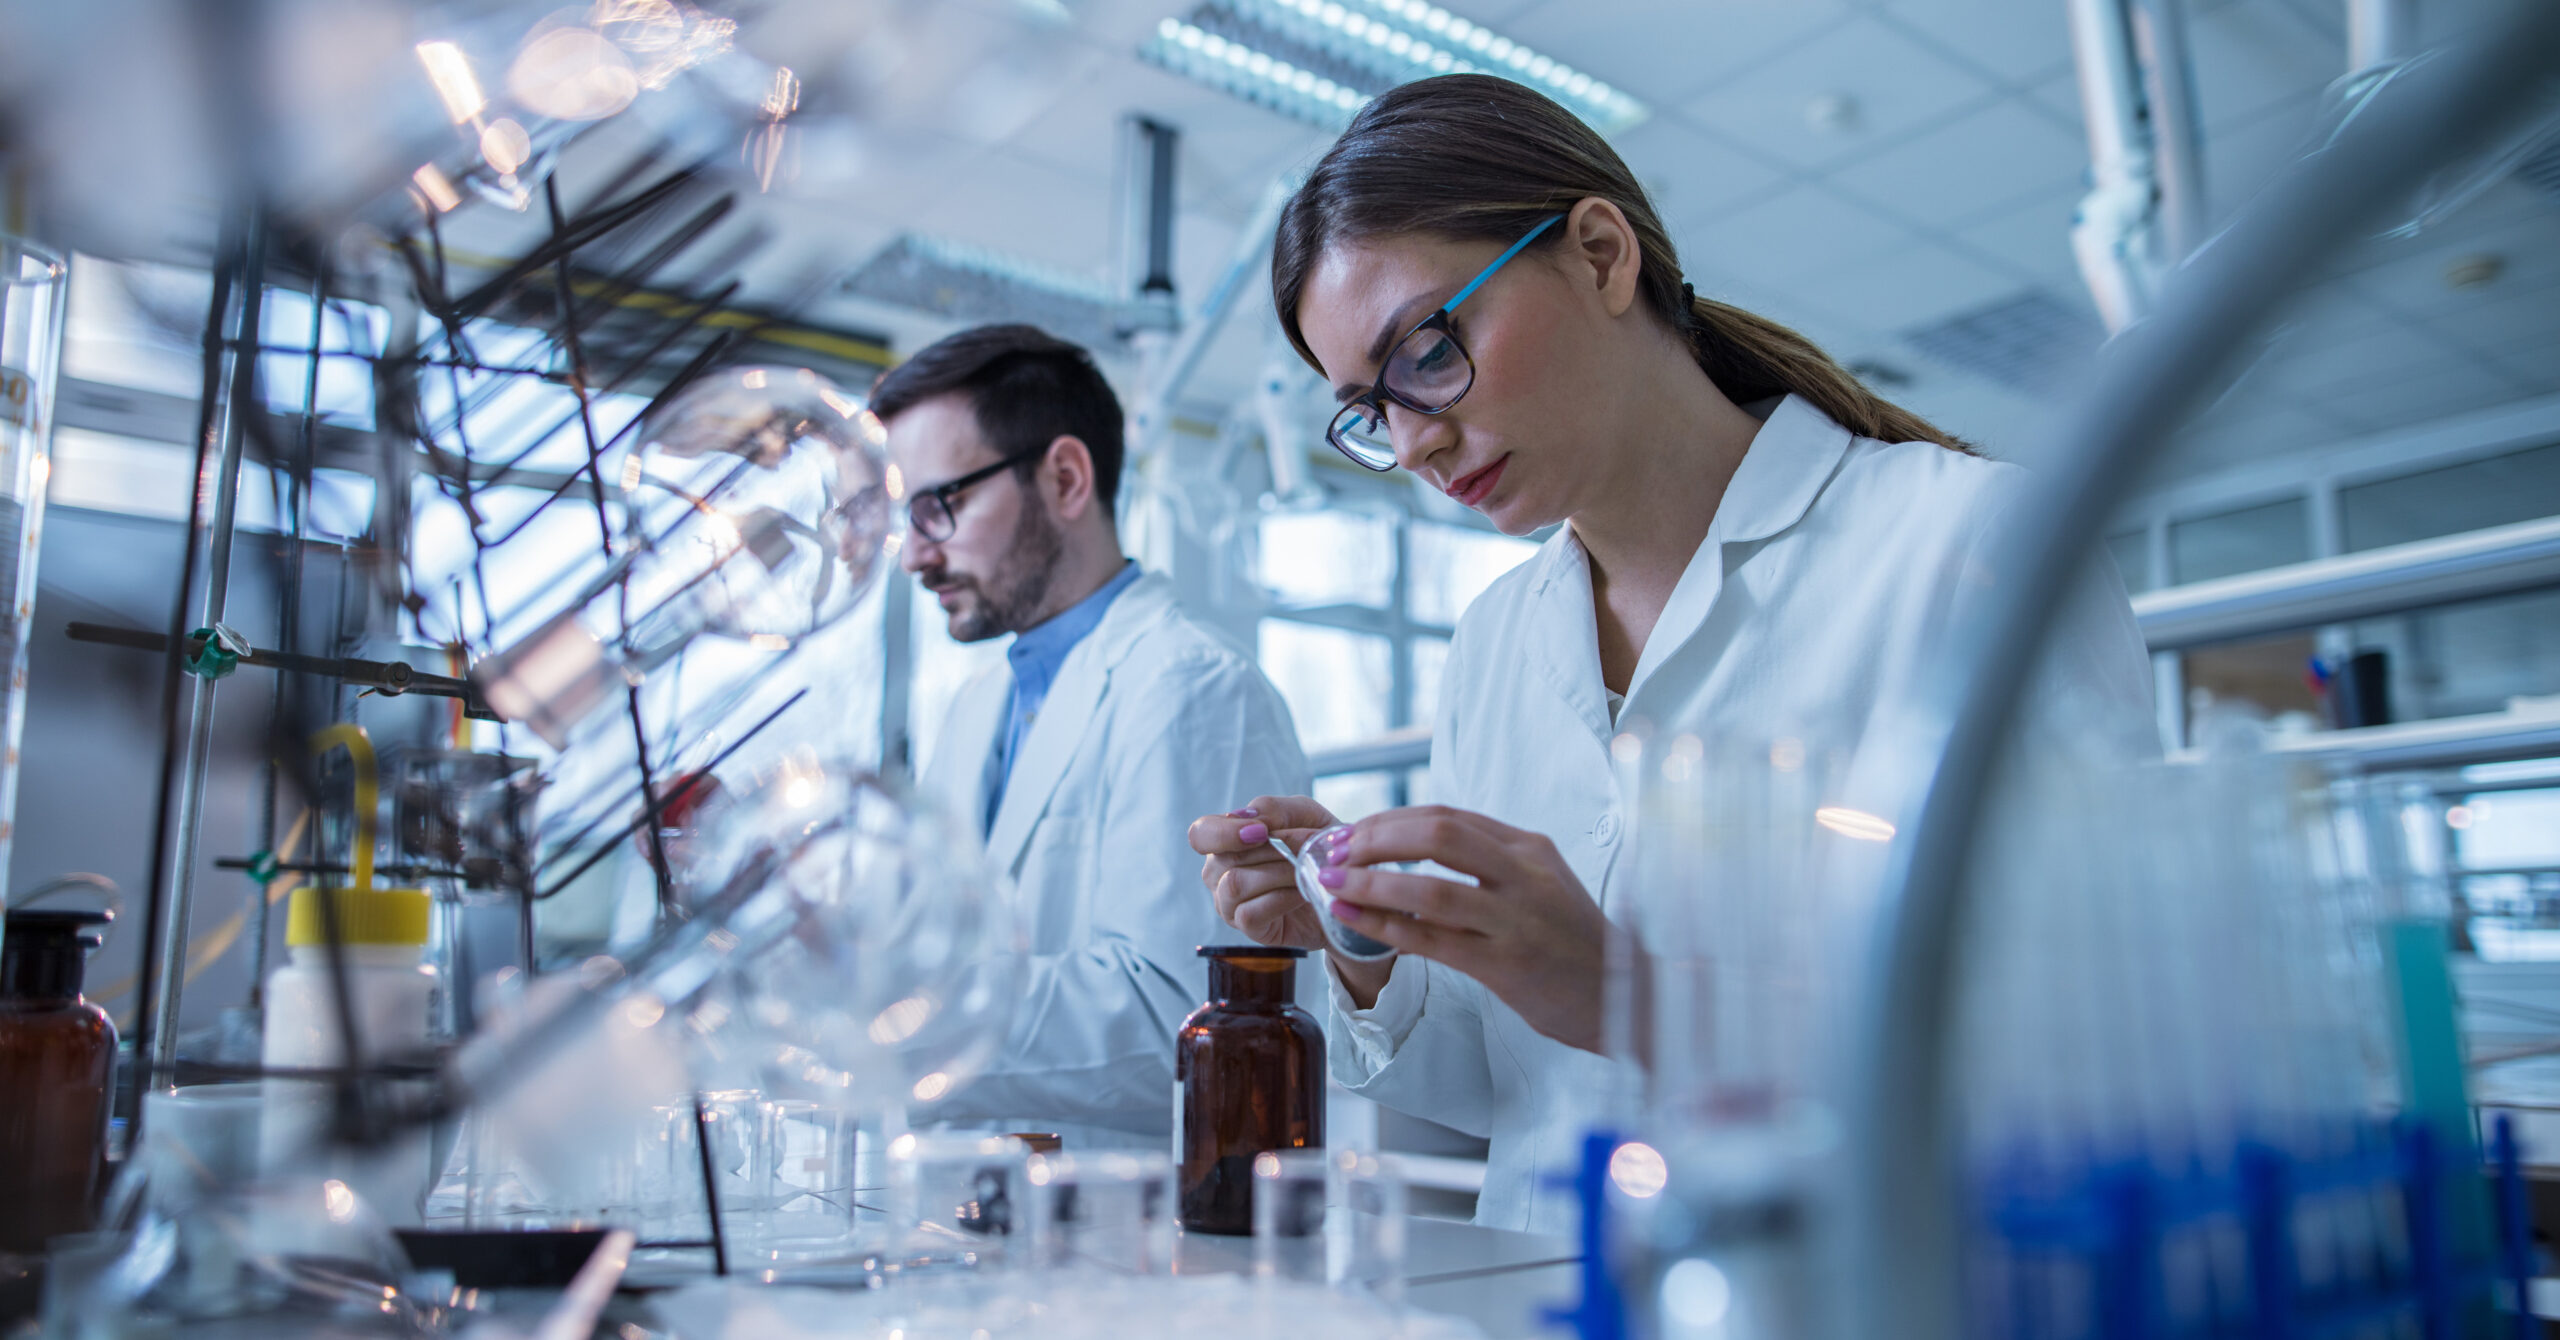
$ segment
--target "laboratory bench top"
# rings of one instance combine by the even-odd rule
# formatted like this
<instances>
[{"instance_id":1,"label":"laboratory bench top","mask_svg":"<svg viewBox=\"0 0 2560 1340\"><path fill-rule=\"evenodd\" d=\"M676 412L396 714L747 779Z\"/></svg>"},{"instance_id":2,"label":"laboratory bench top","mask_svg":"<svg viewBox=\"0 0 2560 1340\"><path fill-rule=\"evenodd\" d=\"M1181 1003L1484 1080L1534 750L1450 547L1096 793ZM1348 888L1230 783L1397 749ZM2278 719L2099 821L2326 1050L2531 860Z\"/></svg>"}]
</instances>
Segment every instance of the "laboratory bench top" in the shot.
<instances>
[{"instance_id":1,"label":"laboratory bench top","mask_svg":"<svg viewBox=\"0 0 2560 1340\"><path fill-rule=\"evenodd\" d=\"M1575 1298L1579 1251L1572 1239L1511 1231L1446 1220L1413 1218L1407 1224L1407 1301L1418 1308L1465 1317L1496 1339L1558 1333L1538 1320L1541 1307L1569 1305ZM1244 1273L1252 1268L1252 1239L1184 1233L1175 1245L1177 1274Z\"/></svg>"},{"instance_id":2,"label":"laboratory bench top","mask_svg":"<svg viewBox=\"0 0 2560 1340\"><path fill-rule=\"evenodd\" d=\"M1576 1299L1579 1252L1572 1239L1489 1228L1448 1220L1413 1218L1407 1222L1406 1300L1412 1307L1465 1318L1495 1340L1557 1334L1540 1320L1541 1308L1567 1306ZM1253 1248L1250 1236L1180 1234L1175 1244L1174 1273L1181 1275L1243 1274L1252 1270ZM664 1287L703 1280L705 1271L692 1263L673 1270L635 1261L629 1283L641 1287ZM853 1285L858 1276L848 1274L840 1281L824 1267L782 1271L766 1278L777 1284L810 1286Z\"/></svg>"}]
</instances>

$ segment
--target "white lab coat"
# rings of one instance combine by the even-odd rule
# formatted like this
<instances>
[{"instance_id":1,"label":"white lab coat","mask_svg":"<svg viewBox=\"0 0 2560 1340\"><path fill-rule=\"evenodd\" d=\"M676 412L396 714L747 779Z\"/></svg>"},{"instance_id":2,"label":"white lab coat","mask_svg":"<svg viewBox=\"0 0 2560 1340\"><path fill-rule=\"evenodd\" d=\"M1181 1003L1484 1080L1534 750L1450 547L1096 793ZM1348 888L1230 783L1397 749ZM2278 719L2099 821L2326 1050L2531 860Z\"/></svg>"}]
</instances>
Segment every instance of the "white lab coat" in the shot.
<instances>
[{"instance_id":1,"label":"white lab coat","mask_svg":"<svg viewBox=\"0 0 2560 1340\"><path fill-rule=\"evenodd\" d=\"M1198 946L1235 942L1200 883L1201 858L1188 847L1187 825L1200 815L1231 810L1259 796L1304 794L1311 778L1285 703L1247 656L1178 611L1169 581L1147 574L1118 595L1098 625L1068 654L1015 759L986 843L989 862L1014 884L1030 949L1007 1042L986 1072L916 1118L986 1129L1057 1131L1070 1148L1161 1146L1171 1131L1173 1034L1204 998L1206 975ZM972 680L957 697L923 780L926 791L964 815L984 815L986 763L1005 726L1013 675L1001 662Z\"/></svg>"},{"instance_id":2,"label":"white lab coat","mask_svg":"<svg viewBox=\"0 0 2560 1340\"><path fill-rule=\"evenodd\" d=\"M1854 438L1806 402L1789 396L1770 412L1642 652L1619 717L1743 744L1819 726L1822 740L1850 748L1916 673L1924 647L1945 627L1960 587L1985 581L1978 550L2019 470L1928 444L1890 444ZM1430 762L1431 798L1551 837L1585 888L1612 914L1626 895L1614 886L1626 810L1607 753L1615 724L1601 676L1588 560L1568 527L1490 588L1461 618L1448 656ZM1572 1196L1540 1185L1539 1172L1566 1169L1601 1097L1616 1091L1611 1062L1543 1036L1473 979L1433 961L1402 958L1372 1010L1356 1011L1333 978L1329 1060L1337 1080L1383 1104L1491 1139L1477 1222L1510 1229L1572 1230ZM2073 605L2039 685L2035 722L2131 755L2153 749L2149 662L2120 585L2111 578Z\"/></svg>"}]
</instances>

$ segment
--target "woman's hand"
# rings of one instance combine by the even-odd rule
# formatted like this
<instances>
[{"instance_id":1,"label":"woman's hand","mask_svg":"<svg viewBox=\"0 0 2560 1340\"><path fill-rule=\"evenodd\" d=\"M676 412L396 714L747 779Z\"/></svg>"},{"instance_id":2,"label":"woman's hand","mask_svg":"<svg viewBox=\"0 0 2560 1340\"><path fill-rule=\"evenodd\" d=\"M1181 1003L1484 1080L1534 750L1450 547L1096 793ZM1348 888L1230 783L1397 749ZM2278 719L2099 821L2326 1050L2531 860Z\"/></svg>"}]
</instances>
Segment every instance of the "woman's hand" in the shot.
<instances>
[{"instance_id":1,"label":"woman's hand","mask_svg":"<svg viewBox=\"0 0 2560 1340\"><path fill-rule=\"evenodd\" d=\"M1320 881L1336 894L1331 913L1351 928L1404 951L1439 961L1476 979L1542 1033L1576 1047L1597 1052L1602 1044L1602 984L1609 931L1606 919L1548 837L1443 805L1390 810L1360 821L1340 863L1324 871ZM1425 859L1476 878L1476 887L1435 877L1363 867Z\"/></svg>"},{"instance_id":2,"label":"woman's hand","mask_svg":"<svg viewBox=\"0 0 2560 1340\"><path fill-rule=\"evenodd\" d=\"M1212 892L1220 918L1258 943L1322 951L1327 947L1319 918L1297 889L1293 864L1269 846L1275 834L1294 852L1320 831L1339 822L1322 805L1307 797L1261 797L1245 808L1226 815L1204 816L1189 827L1189 843L1205 857L1201 880ZM1359 1008L1371 1006L1391 973L1392 959L1366 964L1342 960L1332 966Z\"/></svg>"},{"instance_id":3,"label":"woman's hand","mask_svg":"<svg viewBox=\"0 0 2560 1340\"><path fill-rule=\"evenodd\" d=\"M1231 814L1203 816L1188 828L1189 844L1205 856L1202 877L1223 920L1259 944L1322 950L1325 944L1319 917L1298 892L1292 864L1269 845L1275 833L1294 851L1316 833L1339 822L1311 797L1265 797Z\"/></svg>"}]
</instances>

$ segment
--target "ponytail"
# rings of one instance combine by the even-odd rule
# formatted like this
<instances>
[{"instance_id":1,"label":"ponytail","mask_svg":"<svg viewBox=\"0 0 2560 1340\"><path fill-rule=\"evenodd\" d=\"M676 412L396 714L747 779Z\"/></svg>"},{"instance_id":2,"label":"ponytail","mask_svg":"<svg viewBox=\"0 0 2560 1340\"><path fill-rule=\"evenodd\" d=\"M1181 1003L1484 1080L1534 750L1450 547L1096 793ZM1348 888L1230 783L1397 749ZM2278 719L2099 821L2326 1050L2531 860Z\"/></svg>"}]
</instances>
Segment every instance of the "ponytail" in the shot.
<instances>
[{"instance_id":1,"label":"ponytail","mask_svg":"<svg viewBox=\"0 0 2560 1340\"><path fill-rule=\"evenodd\" d=\"M1728 399L1740 405L1789 393L1802 398L1856 436L1887 442L1926 442L1969 453L1972 446L1912 412L1879 396L1801 333L1746 310L1699 296L1683 283L1681 291L1688 304L1684 332L1696 362Z\"/></svg>"},{"instance_id":2,"label":"ponytail","mask_svg":"<svg viewBox=\"0 0 2560 1340\"><path fill-rule=\"evenodd\" d=\"M1922 441L1969 452L1963 441L1880 397L1803 335L1748 311L1697 296L1682 279L1675 249L1641 185L1607 141L1562 106L1517 82L1482 74L1450 74L1399 85L1370 100L1284 208L1273 244L1274 307L1287 336L1310 366L1319 366L1299 327L1299 295L1323 250L1339 240L1413 233L1510 243L1546 216L1568 212L1583 198L1604 198L1618 207L1638 237L1640 299L1670 328L1684 334L1699 365L1727 398L1740 405L1784 394L1798 395L1857 436L1889 442ZM1560 228L1535 245L1560 245Z\"/></svg>"}]
</instances>

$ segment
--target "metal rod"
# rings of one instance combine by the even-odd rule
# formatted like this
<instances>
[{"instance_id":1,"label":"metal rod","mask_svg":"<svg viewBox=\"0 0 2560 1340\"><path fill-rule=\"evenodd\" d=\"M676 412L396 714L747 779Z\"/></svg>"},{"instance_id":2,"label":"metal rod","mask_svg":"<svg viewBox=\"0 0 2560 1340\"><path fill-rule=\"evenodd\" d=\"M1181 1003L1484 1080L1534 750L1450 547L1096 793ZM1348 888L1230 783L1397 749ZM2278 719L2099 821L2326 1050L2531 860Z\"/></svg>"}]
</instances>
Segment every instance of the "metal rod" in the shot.
<instances>
[{"instance_id":1,"label":"metal rod","mask_svg":"<svg viewBox=\"0 0 2560 1340\"><path fill-rule=\"evenodd\" d=\"M238 665L322 676L388 695L411 694L464 699L466 710L484 717L491 712L470 680L417 671L405 661L374 661L365 659L309 656L278 650L253 648L238 659ZM165 634L75 621L67 624L66 635L73 640L158 652L167 650L169 643ZM207 639L188 637L179 640L182 656L191 659L200 653Z\"/></svg>"},{"instance_id":2,"label":"metal rod","mask_svg":"<svg viewBox=\"0 0 2560 1340\"><path fill-rule=\"evenodd\" d=\"M693 1123L697 1141L697 1163L704 1193L709 1232L709 1242L714 1258L714 1275L724 1277L729 1273L728 1252L722 1220L721 1205L704 1101L701 1091L697 1090L691 1094Z\"/></svg>"},{"instance_id":3,"label":"metal rod","mask_svg":"<svg viewBox=\"0 0 2560 1340\"><path fill-rule=\"evenodd\" d=\"M1294 174L1274 182L1239 236L1236 251L1199 310L1187 320L1132 416L1133 444L1140 455L1152 453L1170 429L1175 400L1201 362L1252 275L1266 268L1281 213L1303 178Z\"/></svg>"},{"instance_id":4,"label":"metal rod","mask_svg":"<svg viewBox=\"0 0 2560 1340\"><path fill-rule=\"evenodd\" d=\"M2154 650L2169 650L2290 631L2560 585L2560 518L2547 518L2301 563L2148 593L2134 599L2134 609L2146 641Z\"/></svg>"},{"instance_id":5,"label":"metal rod","mask_svg":"<svg viewBox=\"0 0 2560 1340\"><path fill-rule=\"evenodd\" d=\"M189 736L181 765L177 823L170 866L169 935L161 947L174 960L158 979L160 998L153 1037L154 1072L174 1078L185 962L195 882L195 860L212 745L218 681L197 676L191 680ZM213 515L207 535L207 582L200 609L200 628L218 624L225 615L236 526L241 457L248 415L256 410L257 358L242 352L231 360L231 387L226 398L221 452L214 481ZM245 240L246 251L237 314L244 340L253 340L262 318L264 218L254 215Z\"/></svg>"},{"instance_id":6,"label":"metal rod","mask_svg":"<svg viewBox=\"0 0 2560 1340\"><path fill-rule=\"evenodd\" d=\"M215 681L195 676L189 685L189 728L178 764L175 827L168 835L168 861L158 873L166 891L157 948L162 961L153 965L153 1008L149 1055L154 1079L173 1080L194 882L194 866L214 717ZM219 623L225 610L235 527L240 460L248 415L256 410L257 358L236 350L225 355L228 375L218 407L220 454L211 479L198 475L199 511L207 483L213 491L213 517L204 534L207 578L198 626ZM243 226L234 325L241 350L255 345L262 314L266 229L263 211L252 206Z\"/></svg>"},{"instance_id":7,"label":"metal rod","mask_svg":"<svg viewBox=\"0 0 2560 1340\"><path fill-rule=\"evenodd\" d=\"M2355 74L2406 56L2417 44L2416 0L2348 0L2345 6L2348 32L2348 74Z\"/></svg>"},{"instance_id":8,"label":"metal rod","mask_svg":"<svg viewBox=\"0 0 2560 1340\"><path fill-rule=\"evenodd\" d=\"M2204 402L2263 320L2338 248L2391 209L2435 166L2521 122L2537 96L2560 83L2560 5L2525 0L2469 41L2397 81L2390 100L2274 181L2173 283L2156 315L2118 341L2089 390L2052 435L2062 445L1996 538L1984 570L1998 575L1994 596L1961 611L1900 728L1879 733L1877 746L1913 785L1878 903L1882 911L1849 1048L1844 1140L1847 1180L1828 1277L1845 1285L1838 1334L1950 1340L1963 1333L1961 1246L1966 1218L1957 1171L1953 1076L1972 845L2013 719L2052 618L2097 547L2109 516L2156 449Z\"/></svg>"},{"instance_id":9,"label":"metal rod","mask_svg":"<svg viewBox=\"0 0 2560 1340\"><path fill-rule=\"evenodd\" d=\"M2134 0L2134 35L2140 58L2155 178L2160 194L2159 211L2165 264L2175 266L2205 241L2208 216L2203 163L2201 122L2187 37L2186 0Z\"/></svg>"},{"instance_id":10,"label":"metal rod","mask_svg":"<svg viewBox=\"0 0 2560 1340\"><path fill-rule=\"evenodd\" d=\"M186 923L170 916L170 873L174 842L172 823L184 744L179 703L188 677L182 657L204 513L202 480L220 431L222 402L228 384L222 331L229 318L238 257L236 228L226 227L221 262L215 267L203 338L203 368L188 526L177 589L172 601L160 703L162 750L155 795L151 869L140 961L145 980L137 994L135 1038L144 1043L158 1036L165 977L183 970ZM139 1103L126 1114L130 1122L140 1122ZM156 1048L141 1057L148 1065Z\"/></svg>"},{"instance_id":11,"label":"metal rod","mask_svg":"<svg viewBox=\"0 0 2560 1340\"><path fill-rule=\"evenodd\" d=\"M765 717L745 731L697 771L709 773L805 697L810 691L804 688L794 693ZM559 877L536 898L546 899L557 894L603 859L613 848L609 841L598 848L567 873ZM625 834L635 832L644 824L652 824L662 810L677 798L677 792L646 802L639 816L619 831ZM597 825L591 824L567 845L572 846L593 831Z\"/></svg>"}]
</instances>

